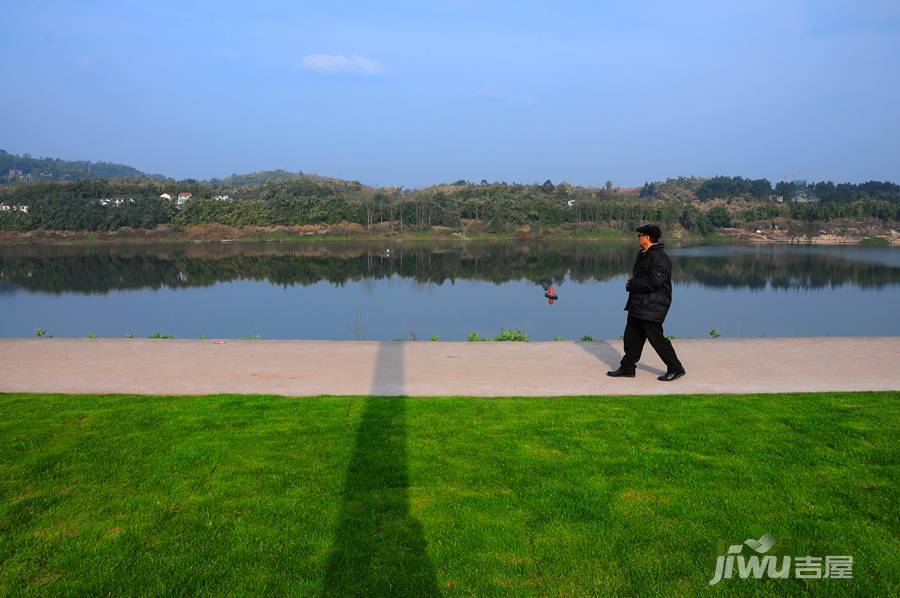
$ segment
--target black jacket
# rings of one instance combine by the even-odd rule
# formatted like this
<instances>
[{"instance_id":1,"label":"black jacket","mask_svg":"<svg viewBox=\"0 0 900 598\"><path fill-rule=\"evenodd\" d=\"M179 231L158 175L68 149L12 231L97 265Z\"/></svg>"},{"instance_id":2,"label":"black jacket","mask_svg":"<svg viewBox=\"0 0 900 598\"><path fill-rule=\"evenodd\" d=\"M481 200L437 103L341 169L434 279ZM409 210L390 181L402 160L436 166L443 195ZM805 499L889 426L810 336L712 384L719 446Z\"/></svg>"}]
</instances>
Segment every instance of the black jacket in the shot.
<instances>
[{"instance_id":1,"label":"black jacket","mask_svg":"<svg viewBox=\"0 0 900 598\"><path fill-rule=\"evenodd\" d=\"M629 297L625 307L631 317L662 323L665 319L671 303L672 292L671 277L672 268L670 260L664 250L662 243L656 243L646 250L639 253L635 261L631 280L628 285Z\"/></svg>"}]
</instances>

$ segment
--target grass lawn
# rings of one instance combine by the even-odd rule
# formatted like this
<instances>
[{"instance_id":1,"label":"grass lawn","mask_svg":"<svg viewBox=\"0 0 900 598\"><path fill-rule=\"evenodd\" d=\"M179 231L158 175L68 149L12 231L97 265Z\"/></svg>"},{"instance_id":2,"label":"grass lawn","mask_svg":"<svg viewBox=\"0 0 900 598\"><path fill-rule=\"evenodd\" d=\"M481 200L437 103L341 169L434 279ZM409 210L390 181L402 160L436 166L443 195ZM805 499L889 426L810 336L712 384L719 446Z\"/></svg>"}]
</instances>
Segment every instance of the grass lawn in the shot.
<instances>
[{"instance_id":1,"label":"grass lawn","mask_svg":"<svg viewBox=\"0 0 900 598\"><path fill-rule=\"evenodd\" d=\"M900 583L900 392L735 396L524 398L520 399L219 396L187 397L0 395L0 594L275 593L298 595L508 595L679 595L703 591L719 594L899 595ZM718 548L770 533L796 556L854 555L853 580L726 580L710 588Z\"/></svg>"}]
</instances>

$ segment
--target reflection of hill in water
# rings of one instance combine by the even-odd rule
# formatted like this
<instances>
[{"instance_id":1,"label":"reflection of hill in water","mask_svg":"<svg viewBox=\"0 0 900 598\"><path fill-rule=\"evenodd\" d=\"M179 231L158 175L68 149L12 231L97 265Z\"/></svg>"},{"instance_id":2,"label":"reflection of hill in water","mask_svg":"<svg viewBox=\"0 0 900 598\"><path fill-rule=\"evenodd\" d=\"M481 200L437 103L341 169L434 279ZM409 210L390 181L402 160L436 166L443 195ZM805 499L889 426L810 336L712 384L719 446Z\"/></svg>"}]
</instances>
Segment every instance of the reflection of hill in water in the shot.
<instances>
[{"instance_id":1,"label":"reflection of hill in water","mask_svg":"<svg viewBox=\"0 0 900 598\"><path fill-rule=\"evenodd\" d=\"M691 282L713 287L762 289L768 286L778 289L818 289L848 284L864 288L879 287L900 283L900 250L887 248L800 246L698 246L671 251L676 281Z\"/></svg>"},{"instance_id":2,"label":"reflection of hill in water","mask_svg":"<svg viewBox=\"0 0 900 598\"><path fill-rule=\"evenodd\" d=\"M543 243L478 243L427 245L410 244L224 245L214 244L146 247L35 247L19 246L0 248L0 288L10 293L11 286L45 292L103 293L112 290L167 287L184 288L237 280L258 280L280 285L309 285L324 281L336 284L397 275L423 283L439 283L461 279L501 282L524 279L537 284L564 281L607 280L628 275L636 250L631 246L549 242ZM900 270L893 253L875 254L865 248L837 248L834 252L802 247L694 247L671 251L676 281L715 287L761 289L767 286L786 289L814 289L849 284L864 287L878 287L900 283Z\"/></svg>"}]
</instances>

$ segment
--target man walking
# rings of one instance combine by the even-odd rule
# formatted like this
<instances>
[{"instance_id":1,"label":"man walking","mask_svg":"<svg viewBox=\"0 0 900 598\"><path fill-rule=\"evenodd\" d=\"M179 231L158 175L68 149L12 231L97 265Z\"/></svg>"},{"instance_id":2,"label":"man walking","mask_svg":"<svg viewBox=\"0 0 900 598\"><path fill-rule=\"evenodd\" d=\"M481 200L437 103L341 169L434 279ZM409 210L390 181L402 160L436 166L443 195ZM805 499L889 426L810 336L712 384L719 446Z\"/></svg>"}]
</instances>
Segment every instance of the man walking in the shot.
<instances>
[{"instance_id":1,"label":"man walking","mask_svg":"<svg viewBox=\"0 0 900 598\"><path fill-rule=\"evenodd\" d=\"M640 251L635 261L632 276L625 285L630 294L624 310L629 311L624 336L625 354L617 370L606 372L610 377L634 377L637 363L640 359L645 340L649 340L651 345L666 365L667 371L657 379L668 382L684 376L686 372L678 358L670 341L665 338L662 326L671 303L671 263L660 242L661 230L656 224L647 224L636 229Z\"/></svg>"}]
</instances>

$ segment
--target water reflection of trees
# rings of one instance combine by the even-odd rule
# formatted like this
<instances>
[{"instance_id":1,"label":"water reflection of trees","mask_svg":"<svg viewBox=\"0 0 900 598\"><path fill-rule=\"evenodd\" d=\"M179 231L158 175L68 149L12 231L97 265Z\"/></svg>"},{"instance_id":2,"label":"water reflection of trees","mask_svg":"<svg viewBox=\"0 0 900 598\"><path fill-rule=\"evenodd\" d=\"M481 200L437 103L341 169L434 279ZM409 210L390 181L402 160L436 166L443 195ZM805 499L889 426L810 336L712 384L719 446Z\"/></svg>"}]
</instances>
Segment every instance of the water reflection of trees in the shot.
<instances>
[{"instance_id":1,"label":"water reflection of trees","mask_svg":"<svg viewBox=\"0 0 900 598\"><path fill-rule=\"evenodd\" d=\"M374 244L264 245L259 246L203 245L147 247L7 247L0 249L0 289L8 293L15 287L44 292L102 293L112 290L151 288L188 288L238 280L266 281L280 285L309 285L325 281L337 285L398 275L422 283L438 284L463 278L499 283L523 279L539 284L610 279L628 274L636 251L630 246L549 242L545 243L478 243L435 245ZM715 250L699 255L672 253L676 281L715 287L761 289L767 286L783 289L814 289L849 284L868 288L900 283L900 268L889 265L850 260L846 254L830 256L792 248L773 251L716 255Z\"/></svg>"}]
</instances>

